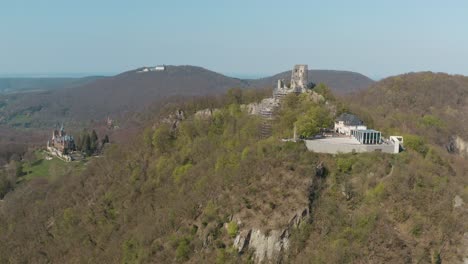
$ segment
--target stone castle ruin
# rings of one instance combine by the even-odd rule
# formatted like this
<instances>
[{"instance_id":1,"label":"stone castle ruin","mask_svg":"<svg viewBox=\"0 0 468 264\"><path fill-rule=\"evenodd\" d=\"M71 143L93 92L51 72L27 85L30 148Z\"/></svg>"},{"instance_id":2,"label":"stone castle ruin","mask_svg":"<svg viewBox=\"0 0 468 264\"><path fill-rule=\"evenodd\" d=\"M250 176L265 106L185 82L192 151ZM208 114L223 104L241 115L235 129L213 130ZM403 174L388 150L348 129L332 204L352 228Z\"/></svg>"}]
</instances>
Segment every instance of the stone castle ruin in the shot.
<instances>
[{"instance_id":1,"label":"stone castle ruin","mask_svg":"<svg viewBox=\"0 0 468 264\"><path fill-rule=\"evenodd\" d=\"M294 93L295 94L299 94L309 92L308 65L304 64L299 64L294 66L291 75L291 83L286 84L285 80L278 80L276 88L274 86L272 97L266 98L260 102L241 106L244 109L250 114L262 117L261 133L263 137L269 137L272 132L272 124L274 120L274 112L280 105L282 100L286 95ZM213 115L212 110L206 109L197 112L195 115L199 117L205 117ZM320 95L315 95L318 100L323 100Z\"/></svg>"},{"instance_id":2,"label":"stone castle ruin","mask_svg":"<svg viewBox=\"0 0 468 264\"><path fill-rule=\"evenodd\" d=\"M292 71L290 86L286 85L284 80L277 80L277 86L274 90L273 95L274 98L279 99L284 96L291 93L303 93L307 91L308 81L308 65L303 64L301 65L295 65Z\"/></svg>"},{"instance_id":3,"label":"stone castle ruin","mask_svg":"<svg viewBox=\"0 0 468 264\"><path fill-rule=\"evenodd\" d=\"M274 118L274 112L279 106L281 102L282 98L289 94L294 93L298 94L307 92L308 84L308 65L304 64L295 65L292 71L291 77L291 81L289 85L286 84L284 80L278 80L276 86L273 91L273 97L264 99L259 103L255 103L247 105L246 107L251 114L262 116L263 120L261 131L262 136L267 137L271 135L272 128L271 124Z\"/></svg>"}]
</instances>

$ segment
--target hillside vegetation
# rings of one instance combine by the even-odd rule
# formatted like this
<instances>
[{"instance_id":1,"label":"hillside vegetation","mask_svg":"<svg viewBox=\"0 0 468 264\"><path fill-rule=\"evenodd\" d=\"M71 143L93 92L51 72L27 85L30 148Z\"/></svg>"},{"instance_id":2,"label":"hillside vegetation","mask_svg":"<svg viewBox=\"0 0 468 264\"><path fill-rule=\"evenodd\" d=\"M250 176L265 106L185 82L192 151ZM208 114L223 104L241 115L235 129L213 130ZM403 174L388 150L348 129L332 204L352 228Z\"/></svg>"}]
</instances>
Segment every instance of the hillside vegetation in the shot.
<instances>
[{"instance_id":1,"label":"hillside vegetation","mask_svg":"<svg viewBox=\"0 0 468 264\"><path fill-rule=\"evenodd\" d=\"M426 140L451 150L456 136L468 141L468 77L439 73L423 72L421 73L412 73L388 78L377 83L370 88L348 99L352 104L352 109L366 118L368 122L373 124L388 134L400 133L407 134L414 134Z\"/></svg>"},{"instance_id":2,"label":"hillside vegetation","mask_svg":"<svg viewBox=\"0 0 468 264\"><path fill-rule=\"evenodd\" d=\"M299 124L304 134L316 130L329 123L340 110L329 106L334 100L322 85L320 93L329 101L316 101L309 95L289 96L278 112L272 137L262 138L260 134L261 119L246 113L241 105L252 101L255 96L245 96L242 90L231 91L219 102L197 101L180 105L186 116L175 128L159 117L130 144L112 145L101 158L90 161L83 172L69 172L53 182L38 178L20 186L6 196L0 207L0 262L11 263L185 263L247 263L256 261L255 249L249 249L240 254L234 246L234 237L254 227L265 235L286 228L295 214L306 207L311 214L292 229L289 238L289 249L273 260L291 263L460 263L465 252L461 241L467 228L468 165L463 158L450 154L431 141L409 146L406 152L396 155L378 153L327 155L308 152L302 143L282 142L280 138L291 133L293 124ZM204 118L195 117L195 111L216 105L219 110ZM462 206L453 207L454 197L462 200ZM425 129L415 126L411 133L424 133ZM318 174L317 166L322 162L326 169ZM406 129L395 124L385 129Z\"/></svg>"}]
</instances>

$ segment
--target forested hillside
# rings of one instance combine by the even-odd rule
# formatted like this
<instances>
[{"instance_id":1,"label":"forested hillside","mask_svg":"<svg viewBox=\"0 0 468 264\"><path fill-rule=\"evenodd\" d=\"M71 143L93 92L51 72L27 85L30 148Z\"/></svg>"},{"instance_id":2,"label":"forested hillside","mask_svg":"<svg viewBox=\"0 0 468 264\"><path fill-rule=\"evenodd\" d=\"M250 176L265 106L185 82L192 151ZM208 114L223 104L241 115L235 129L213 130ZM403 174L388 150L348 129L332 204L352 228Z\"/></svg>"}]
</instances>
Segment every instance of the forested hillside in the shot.
<instances>
[{"instance_id":1,"label":"forested hillside","mask_svg":"<svg viewBox=\"0 0 468 264\"><path fill-rule=\"evenodd\" d=\"M351 104L354 111L361 113L368 121L388 134L397 133L413 134L421 139L438 145L445 148L451 152L459 151L468 154L468 150L461 141L468 141L468 77L439 73L423 72L406 74L385 79L377 83L367 90L347 99Z\"/></svg>"},{"instance_id":2,"label":"forested hillside","mask_svg":"<svg viewBox=\"0 0 468 264\"><path fill-rule=\"evenodd\" d=\"M75 87L87 84L103 77L93 76L88 77L80 78L54 78L50 77L26 78L12 78L0 77L0 93L21 93L35 91L42 91Z\"/></svg>"},{"instance_id":3,"label":"forested hillside","mask_svg":"<svg viewBox=\"0 0 468 264\"><path fill-rule=\"evenodd\" d=\"M351 106L334 98L325 86L317 90L325 100L315 100L311 94L289 95L278 111L272 136L264 139L260 133L261 119L247 113L242 105L259 99L241 90L231 90L220 100L200 100L167 107L164 115L147 124L147 128L128 144L112 144L102 158L92 160L82 172L71 171L55 180L37 179L18 186L6 196L0 206L0 262L13 263L175 263L253 263L260 259L290 263L429 263L461 263L466 250L462 237L467 229L468 165L462 156L450 154L430 134L422 141L410 140L406 152L396 155L377 153L327 155L308 152L302 143L282 142L281 138L291 134L295 123L304 134L329 124L338 113ZM427 128L423 126L408 127L405 122L386 123L377 119L382 110L371 110L374 104L363 97L365 104L357 110L367 114L366 118L385 131L402 132L425 135ZM271 256L262 237L273 237L277 233L281 250ZM249 232L259 243L240 249L234 239ZM168 116L176 109L184 110L185 118L175 125ZM195 115L196 110L212 108L209 116ZM412 101L411 107L402 103L400 107L418 109L421 105Z\"/></svg>"}]
</instances>

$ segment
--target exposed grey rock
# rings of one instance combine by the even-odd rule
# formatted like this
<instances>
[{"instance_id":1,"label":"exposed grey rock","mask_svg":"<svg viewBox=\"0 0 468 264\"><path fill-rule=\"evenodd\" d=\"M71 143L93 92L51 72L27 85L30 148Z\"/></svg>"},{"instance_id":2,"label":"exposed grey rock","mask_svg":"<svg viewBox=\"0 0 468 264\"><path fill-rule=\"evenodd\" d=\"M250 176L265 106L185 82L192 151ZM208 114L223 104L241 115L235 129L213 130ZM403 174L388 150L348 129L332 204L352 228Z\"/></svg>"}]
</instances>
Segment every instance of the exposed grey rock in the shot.
<instances>
[{"instance_id":1,"label":"exposed grey rock","mask_svg":"<svg viewBox=\"0 0 468 264\"><path fill-rule=\"evenodd\" d=\"M450 138L449 142L445 145L447 152L451 153L453 153L451 154L456 153L457 150L456 147L454 138Z\"/></svg>"},{"instance_id":2,"label":"exposed grey rock","mask_svg":"<svg viewBox=\"0 0 468 264\"><path fill-rule=\"evenodd\" d=\"M279 106L279 100L274 98L265 98L259 103L253 103L246 105L242 106L242 108L246 110L249 114L255 115L259 115L267 117L266 115L271 115L275 109Z\"/></svg>"},{"instance_id":3,"label":"exposed grey rock","mask_svg":"<svg viewBox=\"0 0 468 264\"><path fill-rule=\"evenodd\" d=\"M461 137L457 136L453 136L455 137L451 137L449 141L445 146L448 152L454 154L452 153L457 153L463 156L468 156L468 142L464 140Z\"/></svg>"},{"instance_id":4,"label":"exposed grey rock","mask_svg":"<svg viewBox=\"0 0 468 264\"><path fill-rule=\"evenodd\" d=\"M211 109L202 109L204 110L200 110L195 113L195 117L198 118L202 119L206 119L212 116L213 114L213 110Z\"/></svg>"},{"instance_id":5,"label":"exposed grey rock","mask_svg":"<svg viewBox=\"0 0 468 264\"><path fill-rule=\"evenodd\" d=\"M234 241L234 246L240 254L244 253L247 248L253 250L256 263L268 262L269 263L280 263L285 258L287 250L289 249L290 243L289 239L292 230L298 226L309 217L310 213L309 209L306 208L296 213L289 221L284 229L272 230L267 233L257 228L242 230L236 237Z\"/></svg>"},{"instance_id":6,"label":"exposed grey rock","mask_svg":"<svg viewBox=\"0 0 468 264\"><path fill-rule=\"evenodd\" d=\"M240 232L239 233L236 237L234 241L234 247L237 248L239 253L243 253L247 248L249 244L250 239L252 230L248 229L250 230L244 230Z\"/></svg>"},{"instance_id":7,"label":"exposed grey rock","mask_svg":"<svg viewBox=\"0 0 468 264\"><path fill-rule=\"evenodd\" d=\"M453 201L453 205L455 209L456 208L463 206L464 202L462 198L458 195L456 195Z\"/></svg>"},{"instance_id":8,"label":"exposed grey rock","mask_svg":"<svg viewBox=\"0 0 468 264\"><path fill-rule=\"evenodd\" d=\"M249 244L249 248L253 249L256 262L260 263L266 260L277 263L280 259L281 253L289 248L289 237L281 236L285 234L284 231L274 230L270 231L269 234L264 234L261 230L257 229L253 229L251 233Z\"/></svg>"},{"instance_id":9,"label":"exposed grey rock","mask_svg":"<svg viewBox=\"0 0 468 264\"><path fill-rule=\"evenodd\" d=\"M299 212L292 217L289 222L289 227L297 227L303 222L305 218L309 216L309 209L307 208Z\"/></svg>"},{"instance_id":10,"label":"exposed grey rock","mask_svg":"<svg viewBox=\"0 0 468 264\"><path fill-rule=\"evenodd\" d=\"M464 249L463 264L468 264L468 232L465 232L462 241L462 245Z\"/></svg>"},{"instance_id":11,"label":"exposed grey rock","mask_svg":"<svg viewBox=\"0 0 468 264\"><path fill-rule=\"evenodd\" d=\"M458 136L456 136L455 139L455 145L459 152L462 156L468 156L468 142L464 141L463 139Z\"/></svg>"},{"instance_id":12,"label":"exposed grey rock","mask_svg":"<svg viewBox=\"0 0 468 264\"><path fill-rule=\"evenodd\" d=\"M325 165L324 167L323 162L320 162L316 167L316 175L317 177L321 177L325 176Z\"/></svg>"}]
</instances>

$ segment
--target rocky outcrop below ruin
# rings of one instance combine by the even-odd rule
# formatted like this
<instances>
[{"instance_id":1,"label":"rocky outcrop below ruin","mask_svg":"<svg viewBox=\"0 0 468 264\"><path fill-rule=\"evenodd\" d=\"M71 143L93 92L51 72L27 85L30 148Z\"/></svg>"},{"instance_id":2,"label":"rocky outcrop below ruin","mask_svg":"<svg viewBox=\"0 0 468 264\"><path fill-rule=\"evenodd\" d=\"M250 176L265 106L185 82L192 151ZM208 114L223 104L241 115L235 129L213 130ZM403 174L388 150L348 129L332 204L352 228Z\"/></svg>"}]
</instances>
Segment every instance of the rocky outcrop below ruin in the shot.
<instances>
[{"instance_id":1,"label":"rocky outcrop below ruin","mask_svg":"<svg viewBox=\"0 0 468 264\"><path fill-rule=\"evenodd\" d=\"M294 228L296 228L303 222L308 221L310 214L309 208L305 208L294 215L291 218L283 229L264 231L257 227L244 229L238 233L234 240L234 246L240 254L242 254L249 250L253 251L254 260L258 263L282 263L287 258L287 254L290 244L290 236Z\"/></svg>"},{"instance_id":2,"label":"rocky outcrop below ruin","mask_svg":"<svg viewBox=\"0 0 468 264\"><path fill-rule=\"evenodd\" d=\"M463 156L468 156L468 142L464 140L460 137L459 136L455 136L451 138L449 142L446 146L447 151L450 153L457 153Z\"/></svg>"},{"instance_id":3,"label":"rocky outcrop below ruin","mask_svg":"<svg viewBox=\"0 0 468 264\"><path fill-rule=\"evenodd\" d=\"M455 141L455 145L461 155L466 156L468 156L468 142L463 140L463 139L458 136L456 136Z\"/></svg>"},{"instance_id":4,"label":"rocky outcrop below ruin","mask_svg":"<svg viewBox=\"0 0 468 264\"><path fill-rule=\"evenodd\" d=\"M256 115L269 115L265 117L271 117L271 114L272 116L274 110L279 106L279 100L274 98L266 98L261 101L262 102L256 103L252 103L247 105L243 105L242 108L246 110L249 114Z\"/></svg>"}]
</instances>

